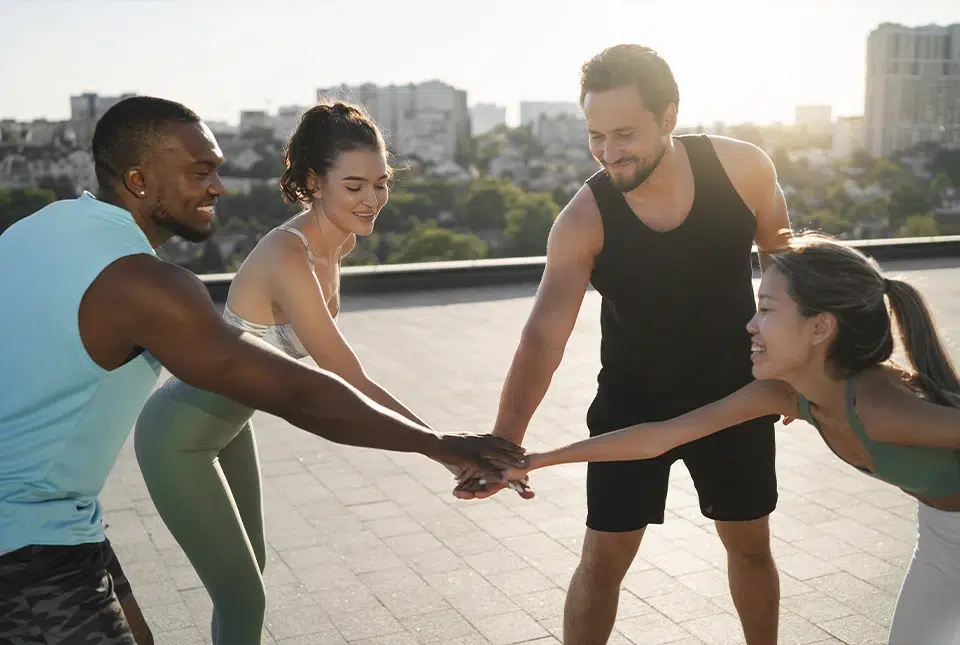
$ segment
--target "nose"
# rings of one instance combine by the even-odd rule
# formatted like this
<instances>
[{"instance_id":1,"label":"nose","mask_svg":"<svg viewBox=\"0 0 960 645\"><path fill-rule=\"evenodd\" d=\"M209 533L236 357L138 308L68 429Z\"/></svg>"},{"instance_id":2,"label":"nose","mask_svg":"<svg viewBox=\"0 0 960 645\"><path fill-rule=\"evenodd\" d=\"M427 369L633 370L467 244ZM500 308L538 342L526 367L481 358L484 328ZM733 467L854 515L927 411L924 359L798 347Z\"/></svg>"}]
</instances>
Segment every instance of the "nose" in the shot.
<instances>
[{"instance_id":1,"label":"nose","mask_svg":"<svg viewBox=\"0 0 960 645\"><path fill-rule=\"evenodd\" d=\"M609 143L605 143L603 147L603 162L608 163L614 162L617 160L616 153L614 146Z\"/></svg>"},{"instance_id":2,"label":"nose","mask_svg":"<svg viewBox=\"0 0 960 645\"><path fill-rule=\"evenodd\" d=\"M223 196L227 191L225 185L221 179L218 174L214 174L213 178L213 182L211 183L210 192L214 195L218 197Z\"/></svg>"},{"instance_id":3,"label":"nose","mask_svg":"<svg viewBox=\"0 0 960 645\"><path fill-rule=\"evenodd\" d=\"M754 335L758 333L757 319L759 315L759 311L754 314L754 316L747 322L746 329L749 334Z\"/></svg>"},{"instance_id":4,"label":"nose","mask_svg":"<svg viewBox=\"0 0 960 645\"><path fill-rule=\"evenodd\" d=\"M376 190L373 186L369 186L368 190L364 191L361 199L361 203L365 206L372 207L376 208L379 207L379 201Z\"/></svg>"}]
</instances>

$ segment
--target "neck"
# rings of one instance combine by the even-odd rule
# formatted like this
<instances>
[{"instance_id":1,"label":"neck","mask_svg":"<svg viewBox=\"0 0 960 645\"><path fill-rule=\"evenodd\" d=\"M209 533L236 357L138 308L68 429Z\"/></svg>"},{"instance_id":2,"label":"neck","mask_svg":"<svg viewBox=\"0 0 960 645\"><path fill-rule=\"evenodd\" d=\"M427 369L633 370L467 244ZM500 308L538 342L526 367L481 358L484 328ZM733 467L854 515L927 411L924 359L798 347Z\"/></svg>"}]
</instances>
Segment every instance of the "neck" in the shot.
<instances>
[{"instance_id":1,"label":"neck","mask_svg":"<svg viewBox=\"0 0 960 645\"><path fill-rule=\"evenodd\" d=\"M349 231L345 231L330 220L318 204L313 204L302 214L307 220L305 224L307 228L311 228L316 231L316 235L312 236L314 243L314 253L331 258L339 257L339 251L352 235Z\"/></svg>"},{"instance_id":2,"label":"neck","mask_svg":"<svg viewBox=\"0 0 960 645\"><path fill-rule=\"evenodd\" d=\"M783 379L827 416L832 417L844 417L846 405L845 396L845 379L839 379L832 376L826 371L825 366L820 365L813 368L803 369Z\"/></svg>"},{"instance_id":3,"label":"neck","mask_svg":"<svg viewBox=\"0 0 960 645\"><path fill-rule=\"evenodd\" d=\"M126 200L114 191L102 188L98 191L97 199L122 209L128 212L147 238L153 248L157 249L170 239L171 234L165 230L158 227L146 216L139 209L140 204L134 200Z\"/></svg>"}]
</instances>

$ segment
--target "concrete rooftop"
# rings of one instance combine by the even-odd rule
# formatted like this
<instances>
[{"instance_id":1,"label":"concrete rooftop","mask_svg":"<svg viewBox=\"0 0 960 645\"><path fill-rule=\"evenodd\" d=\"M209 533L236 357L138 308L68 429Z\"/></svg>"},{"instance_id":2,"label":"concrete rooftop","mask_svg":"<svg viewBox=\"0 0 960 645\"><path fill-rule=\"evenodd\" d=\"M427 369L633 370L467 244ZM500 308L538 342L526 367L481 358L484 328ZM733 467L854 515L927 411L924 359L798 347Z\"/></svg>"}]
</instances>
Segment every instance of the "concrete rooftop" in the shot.
<instances>
[{"instance_id":1,"label":"concrete rooftop","mask_svg":"<svg viewBox=\"0 0 960 645\"><path fill-rule=\"evenodd\" d=\"M445 469L422 457L343 447L317 438L260 412L255 418L263 476L268 543L266 645L559 644L564 593L578 558L586 518L583 463L535 472L532 481L539 497L527 502L508 490L484 502L461 502L451 496L452 478ZM883 645L900 582L914 545L916 506L912 499L839 463L808 424L797 422L778 431L779 508L773 516L774 551L782 577L781 645ZM532 301L533 287L350 298L344 304L341 327L371 374L438 429L446 431L490 431L500 387ZM727 588L724 552L710 522L700 515L693 486L681 462L674 467L665 526L651 528L624 585L612 645L724 645L744 642ZM109 535L159 644L209 643L210 602L205 590L153 507L128 442L102 496ZM584 415L595 390L599 337L599 295L590 291L560 371L528 434L527 447L551 446L585 437ZM920 287L928 297L947 338L960 336L960 300L951 295L960 276L960 260L889 265Z\"/></svg>"}]
</instances>

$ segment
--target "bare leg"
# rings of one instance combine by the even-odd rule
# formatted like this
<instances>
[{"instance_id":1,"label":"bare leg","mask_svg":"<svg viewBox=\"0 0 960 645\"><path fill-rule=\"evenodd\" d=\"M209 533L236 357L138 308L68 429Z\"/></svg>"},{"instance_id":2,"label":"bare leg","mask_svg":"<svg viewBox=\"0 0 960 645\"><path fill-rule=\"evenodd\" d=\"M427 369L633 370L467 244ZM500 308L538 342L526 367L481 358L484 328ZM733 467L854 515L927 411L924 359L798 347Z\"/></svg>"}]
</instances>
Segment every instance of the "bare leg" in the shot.
<instances>
[{"instance_id":1,"label":"bare leg","mask_svg":"<svg viewBox=\"0 0 960 645\"><path fill-rule=\"evenodd\" d=\"M114 551L109 539L105 538L104 543L104 552L105 564L113 582L115 594L137 645L153 645L154 641L150 628L134 595L128 579Z\"/></svg>"},{"instance_id":2,"label":"bare leg","mask_svg":"<svg viewBox=\"0 0 960 645\"><path fill-rule=\"evenodd\" d=\"M610 533L587 529L580 562L571 580L564 609L563 645L605 645L613 628L617 612L620 586L635 557L643 537L644 529L627 532Z\"/></svg>"},{"instance_id":3,"label":"bare leg","mask_svg":"<svg viewBox=\"0 0 960 645\"><path fill-rule=\"evenodd\" d=\"M747 645L777 645L780 595L779 576L770 547L769 516L758 520L739 522L716 522L717 530L727 552L729 581L732 598L740 618Z\"/></svg>"},{"instance_id":4,"label":"bare leg","mask_svg":"<svg viewBox=\"0 0 960 645\"><path fill-rule=\"evenodd\" d=\"M120 599L120 604L134 637L137 645L154 645L154 640L153 635L139 606L133 593L132 592Z\"/></svg>"}]
</instances>

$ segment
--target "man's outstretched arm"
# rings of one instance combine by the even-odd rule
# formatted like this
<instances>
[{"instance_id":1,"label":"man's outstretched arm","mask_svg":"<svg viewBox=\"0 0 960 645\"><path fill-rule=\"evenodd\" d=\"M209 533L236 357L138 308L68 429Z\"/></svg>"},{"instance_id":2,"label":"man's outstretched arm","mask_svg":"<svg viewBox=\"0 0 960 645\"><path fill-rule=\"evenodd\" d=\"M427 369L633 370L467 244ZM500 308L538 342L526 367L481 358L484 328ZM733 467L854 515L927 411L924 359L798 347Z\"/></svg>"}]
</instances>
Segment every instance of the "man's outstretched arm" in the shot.
<instances>
[{"instance_id":1,"label":"man's outstretched arm","mask_svg":"<svg viewBox=\"0 0 960 645\"><path fill-rule=\"evenodd\" d=\"M498 470L490 466L521 460L522 449L491 436L440 435L372 401L334 374L302 364L223 321L201 282L190 272L148 256L130 256L107 267L87 296L101 299L97 311L110 311L111 326L134 346L146 348L177 377L194 386L224 395L245 405L276 415L311 433L341 444L404 452L416 452L445 462L478 466L497 478Z\"/></svg>"},{"instance_id":2,"label":"man's outstretched arm","mask_svg":"<svg viewBox=\"0 0 960 645\"><path fill-rule=\"evenodd\" d=\"M530 313L502 389L494 434L517 444L522 442L531 418L542 401L560 364L568 341L576 322L589 282L595 258L602 246L602 226L598 209L589 188L584 187L561 212L551 230L548 240L546 266ZM467 474L454 493L464 499L491 496L503 486L490 484Z\"/></svg>"}]
</instances>

